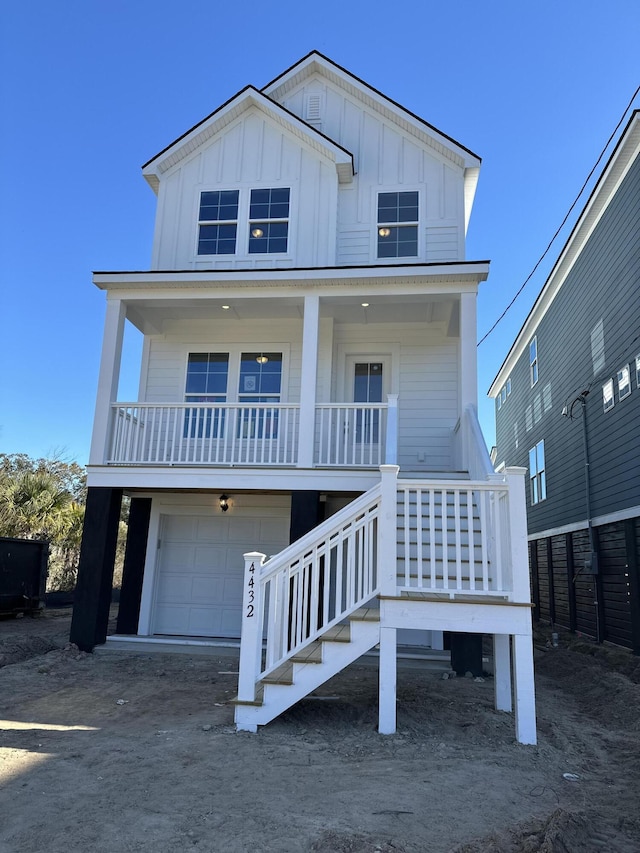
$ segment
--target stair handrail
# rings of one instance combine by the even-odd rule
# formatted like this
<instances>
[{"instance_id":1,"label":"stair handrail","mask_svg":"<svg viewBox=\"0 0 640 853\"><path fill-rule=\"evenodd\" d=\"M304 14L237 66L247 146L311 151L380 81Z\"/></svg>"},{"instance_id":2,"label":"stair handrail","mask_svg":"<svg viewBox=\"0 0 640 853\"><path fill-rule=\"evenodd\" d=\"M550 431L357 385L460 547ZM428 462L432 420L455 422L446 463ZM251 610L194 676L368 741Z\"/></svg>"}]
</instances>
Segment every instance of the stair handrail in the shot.
<instances>
[{"instance_id":1,"label":"stair handrail","mask_svg":"<svg viewBox=\"0 0 640 853\"><path fill-rule=\"evenodd\" d=\"M478 418L475 406L469 405L464 410L461 420L462 464L464 469L468 471L471 480L504 480L501 476L495 473Z\"/></svg>"}]
</instances>

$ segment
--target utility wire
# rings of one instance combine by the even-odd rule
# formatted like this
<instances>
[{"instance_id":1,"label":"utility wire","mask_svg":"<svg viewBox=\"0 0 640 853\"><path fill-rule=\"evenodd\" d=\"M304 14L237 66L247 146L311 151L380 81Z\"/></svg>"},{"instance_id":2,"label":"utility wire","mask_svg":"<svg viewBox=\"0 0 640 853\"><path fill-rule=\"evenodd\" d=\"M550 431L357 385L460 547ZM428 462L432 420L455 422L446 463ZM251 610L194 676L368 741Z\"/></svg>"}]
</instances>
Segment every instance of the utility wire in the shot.
<instances>
[{"instance_id":1,"label":"utility wire","mask_svg":"<svg viewBox=\"0 0 640 853\"><path fill-rule=\"evenodd\" d=\"M618 123L603 148L596 162L584 182L579 192L561 223L548 244L546 248L527 277L505 309L488 331L477 344L478 348L485 341L507 314L550 250L552 246L571 214L583 193L587 185L605 154L606 150L622 124L626 115L634 101L640 91L640 86L638 86L623 113Z\"/></svg>"}]
</instances>

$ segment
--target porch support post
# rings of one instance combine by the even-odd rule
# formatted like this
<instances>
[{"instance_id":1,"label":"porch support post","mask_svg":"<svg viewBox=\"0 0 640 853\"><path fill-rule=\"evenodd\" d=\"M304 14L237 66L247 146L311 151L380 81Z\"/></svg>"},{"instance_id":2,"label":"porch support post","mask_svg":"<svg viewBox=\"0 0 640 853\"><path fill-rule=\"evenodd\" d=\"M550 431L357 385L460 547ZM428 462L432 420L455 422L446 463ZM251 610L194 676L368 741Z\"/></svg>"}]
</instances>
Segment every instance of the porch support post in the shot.
<instances>
[{"instance_id":1,"label":"porch support post","mask_svg":"<svg viewBox=\"0 0 640 853\"><path fill-rule=\"evenodd\" d=\"M507 467L505 471L506 480L509 487L510 561L511 579L512 600L521 603L529 603L531 599L529 572L525 486L526 469L521 467Z\"/></svg>"},{"instance_id":2,"label":"porch support post","mask_svg":"<svg viewBox=\"0 0 640 853\"><path fill-rule=\"evenodd\" d=\"M313 468L314 455L317 382L318 348L319 332L319 296L313 294L304 296L304 310L302 352L299 431L297 466L301 468Z\"/></svg>"},{"instance_id":3,"label":"porch support post","mask_svg":"<svg viewBox=\"0 0 640 853\"><path fill-rule=\"evenodd\" d=\"M469 404L477 411L477 296L475 292L462 292L460 296L460 367L459 371L460 381L460 390L459 411L461 415Z\"/></svg>"},{"instance_id":4,"label":"porch support post","mask_svg":"<svg viewBox=\"0 0 640 853\"><path fill-rule=\"evenodd\" d=\"M397 629L392 627L380 627L379 657L379 734L393 734L396 730L396 692L397 670Z\"/></svg>"},{"instance_id":5,"label":"porch support post","mask_svg":"<svg viewBox=\"0 0 640 853\"><path fill-rule=\"evenodd\" d=\"M152 500L148 498L131 498L127 535L124 559L122 583L116 630L117 634L137 634L149 529Z\"/></svg>"},{"instance_id":6,"label":"porch support post","mask_svg":"<svg viewBox=\"0 0 640 853\"><path fill-rule=\"evenodd\" d=\"M89 487L87 495L82 539L70 634L70 641L86 652L92 651L94 646L106 642L117 539L122 493L121 489Z\"/></svg>"},{"instance_id":7,"label":"porch support post","mask_svg":"<svg viewBox=\"0 0 640 853\"><path fill-rule=\"evenodd\" d=\"M106 458L111 418L111 403L116 400L119 380L124 330L125 306L121 299L108 299L104 329L92 439L89 460L90 465L104 464Z\"/></svg>"},{"instance_id":8,"label":"porch support post","mask_svg":"<svg viewBox=\"0 0 640 853\"><path fill-rule=\"evenodd\" d=\"M536 734L536 721L534 679L533 650L532 637L530 633L526 635L513 635L513 660L516 738L520 743L535 745L537 741Z\"/></svg>"},{"instance_id":9,"label":"porch support post","mask_svg":"<svg viewBox=\"0 0 640 853\"><path fill-rule=\"evenodd\" d=\"M398 394L389 394L387 398L388 402L386 434L386 443L384 460L386 464L391 464L396 465L398 461Z\"/></svg>"},{"instance_id":10,"label":"porch support post","mask_svg":"<svg viewBox=\"0 0 640 853\"><path fill-rule=\"evenodd\" d=\"M394 465L381 465L380 469L381 473L381 502L378 523L378 559L379 587L381 595L395 597L397 592L397 478L400 466Z\"/></svg>"},{"instance_id":11,"label":"porch support post","mask_svg":"<svg viewBox=\"0 0 640 853\"><path fill-rule=\"evenodd\" d=\"M508 634L495 634L493 638L494 644L494 682L495 706L496 710L508 712L512 712L510 638Z\"/></svg>"}]
</instances>

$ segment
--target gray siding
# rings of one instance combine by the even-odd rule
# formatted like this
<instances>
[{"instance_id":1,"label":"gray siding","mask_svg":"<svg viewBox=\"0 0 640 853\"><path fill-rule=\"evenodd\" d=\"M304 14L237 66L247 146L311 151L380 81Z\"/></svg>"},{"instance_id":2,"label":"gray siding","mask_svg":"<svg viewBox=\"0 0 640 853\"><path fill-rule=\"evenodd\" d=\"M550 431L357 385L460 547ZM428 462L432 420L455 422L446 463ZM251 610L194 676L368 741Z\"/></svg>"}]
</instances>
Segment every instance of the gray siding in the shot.
<instances>
[{"instance_id":1,"label":"gray siding","mask_svg":"<svg viewBox=\"0 0 640 853\"><path fill-rule=\"evenodd\" d=\"M583 520L586 515L582 419L579 403L574 406L574 418L562 417L562 409L582 391L589 388L586 404L589 442L592 515L597 516L640 505L640 455L638 451L638 426L640 422L640 389L636 380L635 358L640 352L640 157L636 160L604 213L536 331L538 347L539 382L530 388L528 348L519 360L511 376L512 392L496 415L497 462L528 467L528 450L541 440L545 442L548 499L531 508L527 494L530 534ZM616 381L614 409L603 412L602 385L628 363L631 370L631 394L619 402ZM591 331L602 318L604 330L604 366L594 375L591 348Z\"/></svg>"}]
</instances>

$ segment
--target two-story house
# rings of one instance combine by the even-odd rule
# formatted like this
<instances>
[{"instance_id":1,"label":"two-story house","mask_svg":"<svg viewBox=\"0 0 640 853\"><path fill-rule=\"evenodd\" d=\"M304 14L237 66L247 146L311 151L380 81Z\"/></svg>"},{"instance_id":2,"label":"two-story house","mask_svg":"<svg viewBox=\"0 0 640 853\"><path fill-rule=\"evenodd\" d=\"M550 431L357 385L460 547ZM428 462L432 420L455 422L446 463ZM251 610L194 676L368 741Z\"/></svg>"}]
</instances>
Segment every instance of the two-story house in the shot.
<instances>
[{"instance_id":1,"label":"two-story house","mask_svg":"<svg viewBox=\"0 0 640 853\"><path fill-rule=\"evenodd\" d=\"M543 621L640 651L640 462L638 451L640 408L640 111L635 111L615 147L533 307L488 393L495 399L497 431L496 463L528 467L527 509L533 594L538 617Z\"/></svg>"},{"instance_id":2,"label":"two-story house","mask_svg":"<svg viewBox=\"0 0 640 853\"><path fill-rule=\"evenodd\" d=\"M143 174L158 198L151 270L94 273L94 283L106 293L107 309L88 481L86 519L71 637L83 649L105 641L118 517L123 490L132 499L116 636L184 643L242 640L236 724L253 730L368 650L379 645L381 664L381 731L395 730L395 673L397 638L442 648L443 631L481 633L495 636L496 705L512 709L512 662L518 739L536 741L523 471L494 475L477 420L476 305L478 286L488 276L488 262L465 259L465 238L481 161L475 154L315 51L260 90L249 85L144 165ZM116 399L125 321L144 334L138 400Z\"/></svg>"}]
</instances>

